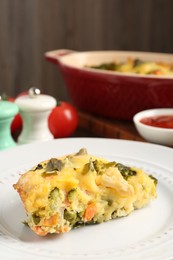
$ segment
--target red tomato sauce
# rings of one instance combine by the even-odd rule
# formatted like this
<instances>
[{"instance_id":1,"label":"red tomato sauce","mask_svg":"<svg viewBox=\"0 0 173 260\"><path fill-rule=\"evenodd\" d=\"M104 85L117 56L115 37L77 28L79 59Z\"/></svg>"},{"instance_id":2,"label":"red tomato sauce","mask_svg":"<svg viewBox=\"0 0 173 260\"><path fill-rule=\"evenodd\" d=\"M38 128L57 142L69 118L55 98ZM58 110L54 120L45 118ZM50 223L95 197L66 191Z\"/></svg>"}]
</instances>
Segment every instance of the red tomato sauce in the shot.
<instances>
[{"instance_id":1,"label":"red tomato sauce","mask_svg":"<svg viewBox=\"0 0 173 260\"><path fill-rule=\"evenodd\" d=\"M158 116L146 117L141 119L140 122L146 125L153 126L153 127L168 128L170 129L173 128L173 115L160 115L162 116Z\"/></svg>"}]
</instances>

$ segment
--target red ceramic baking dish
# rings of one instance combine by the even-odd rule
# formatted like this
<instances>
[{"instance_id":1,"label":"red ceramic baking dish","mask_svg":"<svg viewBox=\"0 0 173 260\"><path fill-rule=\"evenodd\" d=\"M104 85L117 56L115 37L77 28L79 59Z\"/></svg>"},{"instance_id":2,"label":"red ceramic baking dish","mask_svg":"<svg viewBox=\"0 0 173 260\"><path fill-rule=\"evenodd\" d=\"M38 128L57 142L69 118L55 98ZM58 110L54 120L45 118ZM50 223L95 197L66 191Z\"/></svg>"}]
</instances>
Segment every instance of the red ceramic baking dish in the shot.
<instances>
[{"instance_id":1,"label":"red ceramic baking dish","mask_svg":"<svg viewBox=\"0 0 173 260\"><path fill-rule=\"evenodd\" d=\"M61 50L46 51L45 56L47 60L56 64L61 72L70 97L73 103L80 109L84 111L106 117L117 119L132 119L133 115L142 110L153 108L168 108L173 107L173 76L145 75L134 74L94 69L86 67L87 66L98 65L102 63L112 62L114 60L125 61L129 57L133 59L140 59L146 61L153 61L173 63L173 54L172 54L137 52L121 51L97 51L77 52L70 50Z\"/></svg>"}]
</instances>

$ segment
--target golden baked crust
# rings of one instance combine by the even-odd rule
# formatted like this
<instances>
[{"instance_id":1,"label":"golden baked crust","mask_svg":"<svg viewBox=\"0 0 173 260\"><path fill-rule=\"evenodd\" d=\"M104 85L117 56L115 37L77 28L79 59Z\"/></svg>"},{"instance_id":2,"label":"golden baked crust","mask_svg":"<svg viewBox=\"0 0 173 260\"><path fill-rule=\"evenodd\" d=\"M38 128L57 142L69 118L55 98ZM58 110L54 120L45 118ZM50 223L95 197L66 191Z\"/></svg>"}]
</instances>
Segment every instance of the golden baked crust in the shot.
<instances>
[{"instance_id":1,"label":"golden baked crust","mask_svg":"<svg viewBox=\"0 0 173 260\"><path fill-rule=\"evenodd\" d=\"M19 179L17 183L13 185L18 192L24 205L27 215L27 223L32 230L37 234L43 236L49 233L62 233L67 232L73 228L83 225L93 223L99 223L130 214L135 209L140 208L147 204L150 200L156 197L156 184L157 182L155 178L146 174L141 169L131 168L115 162L109 162L105 159L94 156L87 153L86 149L82 149L77 153L58 158L54 158L40 163L22 175Z\"/></svg>"}]
</instances>

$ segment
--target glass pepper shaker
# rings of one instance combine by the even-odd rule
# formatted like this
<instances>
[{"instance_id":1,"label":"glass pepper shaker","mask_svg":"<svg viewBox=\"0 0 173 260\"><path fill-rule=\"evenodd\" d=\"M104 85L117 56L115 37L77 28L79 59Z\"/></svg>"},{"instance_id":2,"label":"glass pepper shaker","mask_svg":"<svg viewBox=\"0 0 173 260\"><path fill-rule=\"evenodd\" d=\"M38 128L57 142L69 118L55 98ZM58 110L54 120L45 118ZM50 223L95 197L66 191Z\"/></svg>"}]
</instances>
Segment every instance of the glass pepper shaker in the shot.
<instances>
[{"instance_id":1,"label":"glass pepper shaker","mask_svg":"<svg viewBox=\"0 0 173 260\"><path fill-rule=\"evenodd\" d=\"M40 90L38 88L34 87L29 89L28 94L29 95L19 96L14 102L18 105L19 109L23 122L23 126L22 131L18 138L17 142L20 144L31 143L43 141L47 141L53 139L53 136L50 131L48 127L48 117L53 108L56 106L56 99L51 96L43 94L40 94Z\"/></svg>"},{"instance_id":2,"label":"glass pepper shaker","mask_svg":"<svg viewBox=\"0 0 173 260\"><path fill-rule=\"evenodd\" d=\"M0 98L0 150L6 149L7 148L16 146L16 143L12 137L11 132L11 125L12 121L19 110L17 105L14 103L7 101L1 100Z\"/></svg>"}]
</instances>

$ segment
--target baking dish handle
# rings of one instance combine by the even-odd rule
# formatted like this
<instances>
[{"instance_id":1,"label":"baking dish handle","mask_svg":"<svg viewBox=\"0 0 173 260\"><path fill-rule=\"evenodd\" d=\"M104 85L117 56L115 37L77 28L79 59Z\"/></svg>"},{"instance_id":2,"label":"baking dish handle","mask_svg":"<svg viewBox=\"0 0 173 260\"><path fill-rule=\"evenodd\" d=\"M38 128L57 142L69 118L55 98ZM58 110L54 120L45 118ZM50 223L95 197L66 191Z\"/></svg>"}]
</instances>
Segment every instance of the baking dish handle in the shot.
<instances>
[{"instance_id":1,"label":"baking dish handle","mask_svg":"<svg viewBox=\"0 0 173 260\"><path fill-rule=\"evenodd\" d=\"M58 63L59 65L59 61L61 57L69 54L75 52L75 51L67 49L58 49L60 50L55 50L46 52L44 55L44 56L46 60L56 64Z\"/></svg>"}]
</instances>

